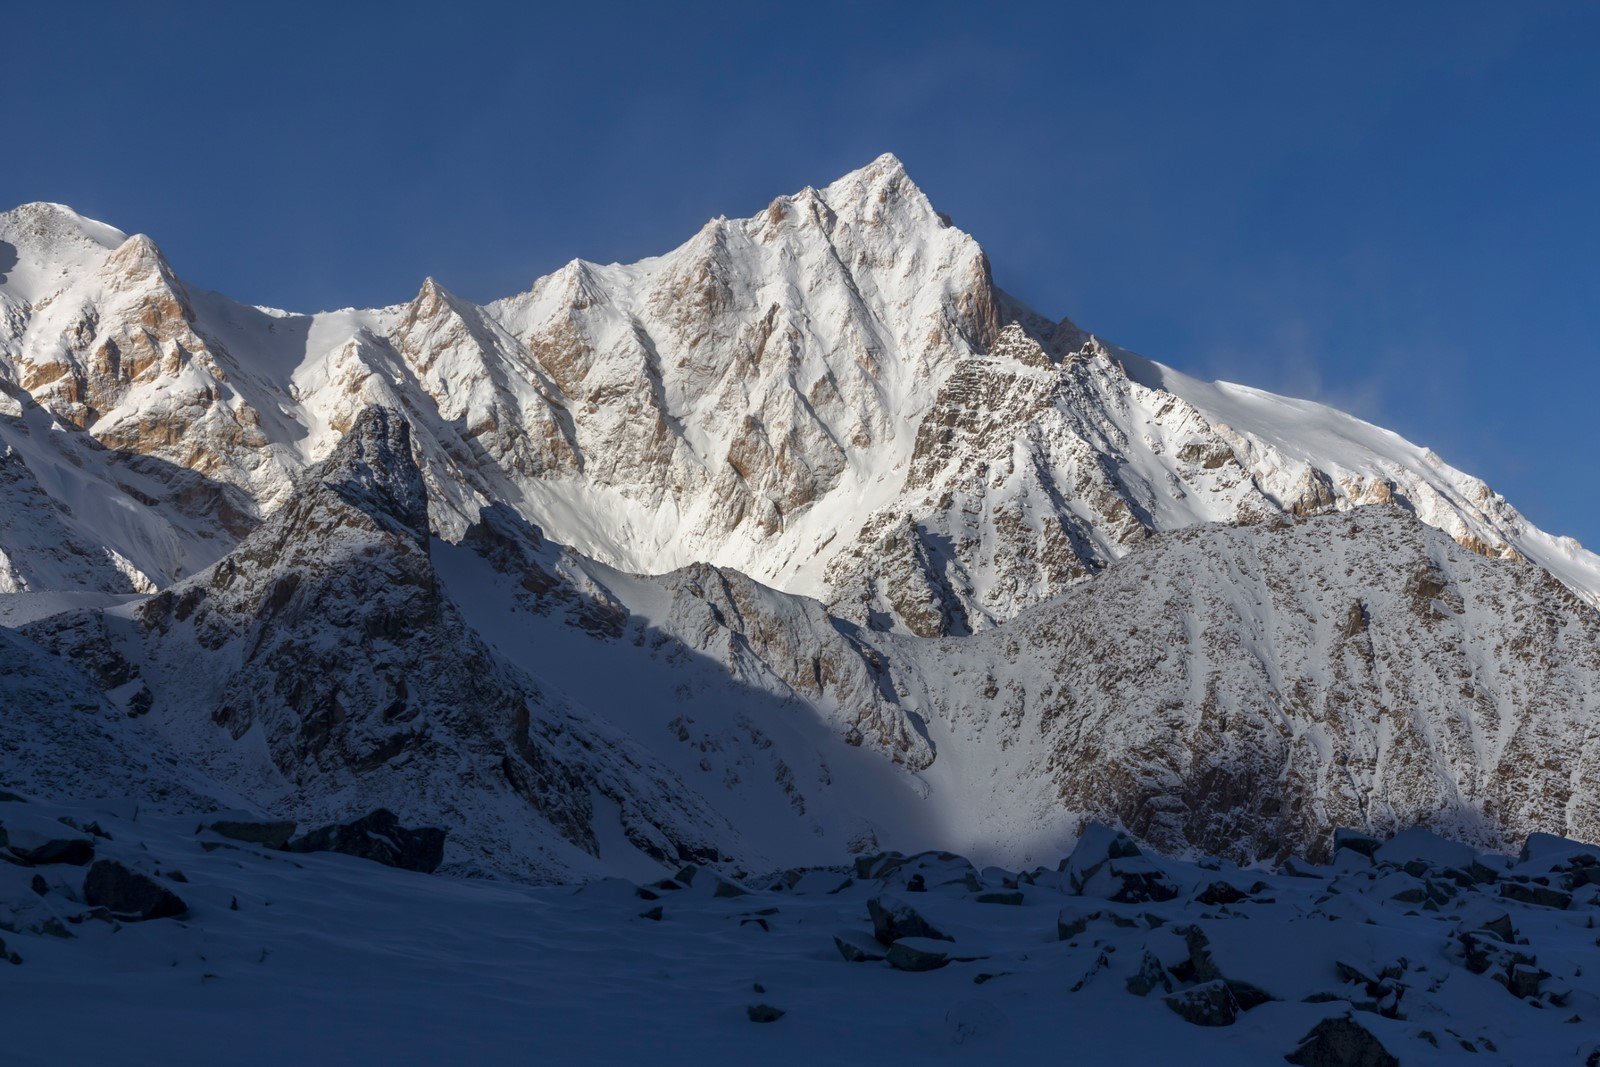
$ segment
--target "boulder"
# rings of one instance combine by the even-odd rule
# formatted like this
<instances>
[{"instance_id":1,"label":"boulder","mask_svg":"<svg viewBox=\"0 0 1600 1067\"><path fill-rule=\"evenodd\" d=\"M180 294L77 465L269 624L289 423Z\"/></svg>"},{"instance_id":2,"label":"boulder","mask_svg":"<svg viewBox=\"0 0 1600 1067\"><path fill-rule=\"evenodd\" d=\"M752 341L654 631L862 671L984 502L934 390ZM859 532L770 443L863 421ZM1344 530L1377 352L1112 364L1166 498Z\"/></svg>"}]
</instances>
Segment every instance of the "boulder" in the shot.
<instances>
[{"instance_id":1,"label":"boulder","mask_svg":"<svg viewBox=\"0 0 1600 1067\"><path fill-rule=\"evenodd\" d=\"M745 887L728 879L714 871L692 864L688 864L681 868L675 876L677 882L684 886L702 894L708 892L715 898L732 898L745 895L749 892Z\"/></svg>"},{"instance_id":2,"label":"boulder","mask_svg":"<svg viewBox=\"0 0 1600 1067\"><path fill-rule=\"evenodd\" d=\"M1376 986L1378 980L1366 967L1355 965L1342 960L1335 960L1335 969L1341 981L1348 984L1356 984L1366 987Z\"/></svg>"},{"instance_id":3,"label":"boulder","mask_svg":"<svg viewBox=\"0 0 1600 1067\"><path fill-rule=\"evenodd\" d=\"M1071 854L1063 860L1060 869L1070 874L1098 865L1108 859L1136 857L1143 854L1135 842L1125 833L1097 822L1089 822L1082 831Z\"/></svg>"},{"instance_id":4,"label":"boulder","mask_svg":"<svg viewBox=\"0 0 1600 1067\"><path fill-rule=\"evenodd\" d=\"M1519 853L1518 860L1519 866L1536 860L1553 865L1566 863L1578 856L1587 856L1592 859L1600 860L1600 846L1586 844L1548 833L1536 832L1528 835Z\"/></svg>"},{"instance_id":5,"label":"boulder","mask_svg":"<svg viewBox=\"0 0 1600 1067\"><path fill-rule=\"evenodd\" d=\"M926 971L940 968L951 962L949 942L923 937L908 937L899 940L889 947L886 956L888 963L897 970L915 972Z\"/></svg>"},{"instance_id":6,"label":"boulder","mask_svg":"<svg viewBox=\"0 0 1600 1067\"><path fill-rule=\"evenodd\" d=\"M0 827L0 857L22 866L41 866L55 864L82 866L93 861L95 847L94 837L69 827L60 822L29 813L8 813Z\"/></svg>"},{"instance_id":7,"label":"boulder","mask_svg":"<svg viewBox=\"0 0 1600 1067\"><path fill-rule=\"evenodd\" d=\"M944 890L975 893L983 891L984 886L976 868L966 858L950 852L930 851L907 856L889 852L877 857L856 859L857 877L863 880L869 878L882 882L885 888L911 892L923 892Z\"/></svg>"},{"instance_id":8,"label":"boulder","mask_svg":"<svg viewBox=\"0 0 1600 1067\"><path fill-rule=\"evenodd\" d=\"M625 879L618 877L602 877L579 885L574 891L574 896L611 902L631 904L638 899L651 901L659 899L655 894L644 889Z\"/></svg>"},{"instance_id":9,"label":"boulder","mask_svg":"<svg viewBox=\"0 0 1600 1067\"><path fill-rule=\"evenodd\" d=\"M1224 978L1223 980L1233 995L1241 1011L1247 1012L1267 1002L1280 999L1251 983L1236 979Z\"/></svg>"},{"instance_id":10,"label":"boulder","mask_svg":"<svg viewBox=\"0 0 1600 1067\"><path fill-rule=\"evenodd\" d=\"M1410 874L1398 872L1390 872L1372 883L1364 892L1368 896L1379 901L1392 901L1399 904L1422 904L1426 898L1428 884Z\"/></svg>"},{"instance_id":11,"label":"boulder","mask_svg":"<svg viewBox=\"0 0 1600 1067\"><path fill-rule=\"evenodd\" d=\"M856 879L865 880L880 877L882 873L904 861L904 855L891 851L867 856L857 856L854 861Z\"/></svg>"},{"instance_id":12,"label":"boulder","mask_svg":"<svg viewBox=\"0 0 1600 1067\"><path fill-rule=\"evenodd\" d=\"M1083 935L1087 930L1090 921L1100 914L1086 915L1064 909L1059 912L1057 922L1057 941L1069 941Z\"/></svg>"},{"instance_id":13,"label":"boulder","mask_svg":"<svg viewBox=\"0 0 1600 1067\"><path fill-rule=\"evenodd\" d=\"M1136 860L1113 860L1101 877L1110 883L1110 891L1103 894L1109 900L1122 903L1162 902L1174 899L1179 895L1179 889L1168 881L1166 873L1149 860L1141 858Z\"/></svg>"},{"instance_id":14,"label":"boulder","mask_svg":"<svg viewBox=\"0 0 1600 1067\"><path fill-rule=\"evenodd\" d=\"M85 866L94 859L94 849L92 841L76 837L59 837L42 841L32 847L14 842L11 846L11 854L24 866L41 866L55 864Z\"/></svg>"},{"instance_id":15,"label":"boulder","mask_svg":"<svg viewBox=\"0 0 1600 1067\"><path fill-rule=\"evenodd\" d=\"M1173 932L1184 938L1188 956L1171 968L1173 974L1181 981L1188 982L1208 983L1221 980L1223 976L1212 957L1209 938L1197 925L1174 926Z\"/></svg>"},{"instance_id":16,"label":"boulder","mask_svg":"<svg viewBox=\"0 0 1600 1067\"><path fill-rule=\"evenodd\" d=\"M1298 857L1290 856L1284 860L1277 870L1279 874L1289 877L1305 879L1320 879L1326 877L1328 872Z\"/></svg>"},{"instance_id":17,"label":"boulder","mask_svg":"<svg viewBox=\"0 0 1600 1067\"><path fill-rule=\"evenodd\" d=\"M1476 852L1469 846L1448 840L1428 830L1415 828L1401 832L1374 851L1375 862L1388 863L1404 868L1409 864L1420 865L1412 868L1413 873L1432 868L1469 868L1478 858Z\"/></svg>"},{"instance_id":18,"label":"boulder","mask_svg":"<svg viewBox=\"0 0 1600 1067\"><path fill-rule=\"evenodd\" d=\"M1361 855L1372 858L1382 843L1379 839L1368 834L1348 828L1336 828L1333 837L1333 851L1349 850Z\"/></svg>"},{"instance_id":19,"label":"boulder","mask_svg":"<svg viewBox=\"0 0 1600 1067\"><path fill-rule=\"evenodd\" d=\"M1084 828L1071 854L1061 862L1059 869L1066 877L1066 888L1075 893L1081 893L1085 885L1112 860L1142 857L1142 852L1128 835L1099 823L1091 822Z\"/></svg>"},{"instance_id":20,"label":"boulder","mask_svg":"<svg viewBox=\"0 0 1600 1067\"><path fill-rule=\"evenodd\" d=\"M1219 979L1201 984L1165 997L1164 1001L1171 1010L1192 1024L1209 1027L1231 1026L1236 1020L1240 1009L1237 1000L1227 984Z\"/></svg>"},{"instance_id":21,"label":"boulder","mask_svg":"<svg viewBox=\"0 0 1600 1067\"><path fill-rule=\"evenodd\" d=\"M1482 885L1492 884L1498 881L1501 876L1501 872L1487 865L1480 860L1475 860L1465 871L1474 883Z\"/></svg>"},{"instance_id":22,"label":"boulder","mask_svg":"<svg viewBox=\"0 0 1600 1067\"><path fill-rule=\"evenodd\" d=\"M1483 931L1470 931L1457 935L1465 954L1465 965L1470 972L1480 974L1491 972L1502 977L1508 974L1517 965L1536 965L1537 961L1533 954L1508 944L1494 936Z\"/></svg>"},{"instance_id":23,"label":"boulder","mask_svg":"<svg viewBox=\"0 0 1600 1067\"><path fill-rule=\"evenodd\" d=\"M980 879L985 885L992 886L997 885L1005 889L1018 889L1018 878L1016 873L1004 868L993 866L983 867L979 874Z\"/></svg>"},{"instance_id":24,"label":"boulder","mask_svg":"<svg viewBox=\"0 0 1600 1067\"><path fill-rule=\"evenodd\" d=\"M1486 932L1503 942L1510 944L1516 942L1516 931L1509 914L1502 909L1490 907L1478 907L1467 913L1456 927L1457 935L1476 932Z\"/></svg>"},{"instance_id":25,"label":"boulder","mask_svg":"<svg viewBox=\"0 0 1600 1067\"><path fill-rule=\"evenodd\" d=\"M409 829L400 825L396 816L385 809L379 809L368 815L348 823L324 826L286 844L287 851L302 853L331 851L371 860L388 866L427 873L435 871L442 862L446 831L438 828Z\"/></svg>"},{"instance_id":26,"label":"boulder","mask_svg":"<svg viewBox=\"0 0 1600 1067\"><path fill-rule=\"evenodd\" d=\"M215 820L202 826L207 830L230 839L274 849L281 849L289 842L297 826L293 820L253 820L228 818Z\"/></svg>"},{"instance_id":27,"label":"boulder","mask_svg":"<svg viewBox=\"0 0 1600 1067\"><path fill-rule=\"evenodd\" d=\"M1431 903L1436 906L1443 906L1452 902L1460 896L1459 891L1451 881L1430 878L1425 881L1425 904ZM1453 877L1454 872L1447 872L1447 877Z\"/></svg>"},{"instance_id":28,"label":"boulder","mask_svg":"<svg viewBox=\"0 0 1600 1067\"><path fill-rule=\"evenodd\" d=\"M907 937L914 937L953 942L954 938L937 929L910 905L900 898L885 894L867 901L867 908L874 927L874 935L881 944L888 945Z\"/></svg>"},{"instance_id":29,"label":"boulder","mask_svg":"<svg viewBox=\"0 0 1600 1067\"><path fill-rule=\"evenodd\" d=\"M1138 926L1138 920L1109 910L1098 910L1087 913L1080 913L1073 909L1063 909L1058 913L1057 926L1058 942L1071 940L1085 933L1091 923L1100 922L1107 922L1119 928L1133 928ZM1146 913L1146 923L1151 929L1160 924L1159 918Z\"/></svg>"},{"instance_id":30,"label":"boulder","mask_svg":"<svg viewBox=\"0 0 1600 1067\"><path fill-rule=\"evenodd\" d=\"M1345 1016L1324 1019L1303 1037L1295 1050L1285 1056L1285 1060L1300 1067L1399 1067L1399 1060L1390 1054L1373 1034L1352 1018Z\"/></svg>"},{"instance_id":31,"label":"boulder","mask_svg":"<svg viewBox=\"0 0 1600 1067\"><path fill-rule=\"evenodd\" d=\"M1019 891L994 891L979 894L974 898L977 903L1016 906L1022 905L1024 901L1024 894Z\"/></svg>"},{"instance_id":32,"label":"boulder","mask_svg":"<svg viewBox=\"0 0 1600 1067\"><path fill-rule=\"evenodd\" d=\"M797 894L811 894L830 895L835 894L855 883L851 877L839 871L822 868L817 868L801 872L800 877L790 884L790 889Z\"/></svg>"},{"instance_id":33,"label":"boulder","mask_svg":"<svg viewBox=\"0 0 1600 1067\"><path fill-rule=\"evenodd\" d=\"M1520 998L1536 997L1540 994L1542 983L1552 977L1550 973L1532 965L1518 964L1512 967L1507 977L1506 988L1514 995Z\"/></svg>"},{"instance_id":34,"label":"boulder","mask_svg":"<svg viewBox=\"0 0 1600 1067\"><path fill-rule=\"evenodd\" d=\"M92 865L86 875L83 887L84 900L91 907L105 909L114 918L124 922L143 921L184 915L189 908L180 898L152 878L111 860L99 860Z\"/></svg>"},{"instance_id":35,"label":"boulder","mask_svg":"<svg viewBox=\"0 0 1600 1067\"><path fill-rule=\"evenodd\" d=\"M1092 822L1084 830L1071 855L1062 861L1063 889L1073 893L1127 903L1171 900L1178 895L1178 889L1169 882L1165 872L1142 852L1126 834Z\"/></svg>"},{"instance_id":36,"label":"boulder","mask_svg":"<svg viewBox=\"0 0 1600 1067\"><path fill-rule=\"evenodd\" d=\"M57 819L58 823L65 825L81 833L87 834L93 837L112 841L112 835L101 827L96 821L91 821L86 824L82 824L77 820L69 816L62 816Z\"/></svg>"},{"instance_id":37,"label":"boulder","mask_svg":"<svg viewBox=\"0 0 1600 1067\"><path fill-rule=\"evenodd\" d=\"M783 892L791 890L799 883L805 873L805 868L789 868L774 874L765 889L770 892Z\"/></svg>"},{"instance_id":38,"label":"boulder","mask_svg":"<svg viewBox=\"0 0 1600 1067\"><path fill-rule=\"evenodd\" d=\"M1500 885L1500 893L1503 898L1530 905L1564 910L1570 906L1572 899L1571 894L1565 891L1531 882L1503 881Z\"/></svg>"},{"instance_id":39,"label":"boulder","mask_svg":"<svg viewBox=\"0 0 1600 1067\"><path fill-rule=\"evenodd\" d=\"M715 880L713 891L713 898L732 898L747 895L748 891L738 884L728 879L718 876Z\"/></svg>"},{"instance_id":40,"label":"boulder","mask_svg":"<svg viewBox=\"0 0 1600 1067\"><path fill-rule=\"evenodd\" d=\"M1196 894L1194 899L1198 902L1210 906L1216 906L1236 903L1247 898L1249 894L1244 890L1226 881L1218 880L1208 884Z\"/></svg>"},{"instance_id":41,"label":"boulder","mask_svg":"<svg viewBox=\"0 0 1600 1067\"><path fill-rule=\"evenodd\" d=\"M1145 996L1158 989L1164 992L1172 992L1172 981L1161 961L1147 949L1143 954L1139 969L1127 979L1126 986L1129 992L1138 996Z\"/></svg>"},{"instance_id":42,"label":"boulder","mask_svg":"<svg viewBox=\"0 0 1600 1067\"><path fill-rule=\"evenodd\" d=\"M880 961L886 958L886 950L874 937L854 930L842 930L835 933L833 940L842 957L848 962L865 962Z\"/></svg>"},{"instance_id":43,"label":"boulder","mask_svg":"<svg viewBox=\"0 0 1600 1067\"><path fill-rule=\"evenodd\" d=\"M786 1014L785 1010L763 1003L747 1006L746 1012L750 1021L760 1023L770 1023L779 1020Z\"/></svg>"}]
</instances>

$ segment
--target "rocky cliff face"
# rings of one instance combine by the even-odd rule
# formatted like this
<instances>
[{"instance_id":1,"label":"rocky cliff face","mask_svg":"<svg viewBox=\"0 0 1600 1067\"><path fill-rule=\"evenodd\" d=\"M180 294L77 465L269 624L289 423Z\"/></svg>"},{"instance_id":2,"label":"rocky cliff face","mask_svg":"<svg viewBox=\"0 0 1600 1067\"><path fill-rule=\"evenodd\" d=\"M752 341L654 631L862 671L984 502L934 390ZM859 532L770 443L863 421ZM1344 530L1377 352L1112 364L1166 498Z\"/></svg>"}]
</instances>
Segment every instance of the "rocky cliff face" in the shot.
<instances>
[{"instance_id":1,"label":"rocky cliff face","mask_svg":"<svg viewBox=\"0 0 1600 1067\"><path fill-rule=\"evenodd\" d=\"M1092 340L1056 359L1018 324L1009 325L987 354L964 358L945 381L919 428L904 488L894 502L867 520L851 545L831 560L828 573L831 607L840 614L878 628L899 628L928 638L987 628L1090 577L1157 531L1208 521L1253 523L1282 510L1237 461L1228 443L1196 409L1179 397L1137 385L1104 347Z\"/></svg>"},{"instance_id":2,"label":"rocky cliff face","mask_svg":"<svg viewBox=\"0 0 1600 1067\"><path fill-rule=\"evenodd\" d=\"M1503 846L1537 830L1600 839L1600 749L1590 725L1600 697L1600 618L1571 592L1536 567L1484 559L1391 506L1244 526L1200 526L1161 536L1065 595L973 640L949 644L897 643L889 662L915 690L911 700L951 734L986 738L962 755L966 775L1002 783L998 796L975 810L1055 809L1116 821L1165 849L1199 848L1246 860L1326 850L1334 826L1384 833L1419 823L1483 845Z\"/></svg>"},{"instance_id":3,"label":"rocky cliff face","mask_svg":"<svg viewBox=\"0 0 1600 1067\"><path fill-rule=\"evenodd\" d=\"M274 504L284 476L256 405L250 403L248 379L222 345L196 331L196 313L186 289L150 238L138 234L123 241L70 284L27 308L26 329L17 341L11 369L18 384L36 401L69 425L88 430L106 447L157 457L243 489Z\"/></svg>"},{"instance_id":4,"label":"rocky cliff face","mask_svg":"<svg viewBox=\"0 0 1600 1067\"><path fill-rule=\"evenodd\" d=\"M8 628L0 626L0 699L5 710L0 716L0 776L6 792L38 796L75 796L110 798L135 811L138 807L165 812L190 812L217 808L237 799L194 768L185 766L175 752L157 738L131 728L126 712L101 690L105 682L90 665L70 663Z\"/></svg>"},{"instance_id":5,"label":"rocky cliff face","mask_svg":"<svg viewBox=\"0 0 1600 1067\"><path fill-rule=\"evenodd\" d=\"M385 806L411 822L452 827L450 863L459 869L549 877L579 870L600 851L592 823L597 800L618 806L631 843L664 862L718 857L729 828L626 739L581 715L496 656L463 622L440 588L429 555L426 487L413 458L409 426L393 412L373 407L360 415L331 457L307 472L295 494L264 526L212 567L116 614L71 614L32 624L31 635L72 658L105 664L104 683L145 692L138 714L186 759L257 804L308 821L331 821Z\"/></svg>"}]
</instances>

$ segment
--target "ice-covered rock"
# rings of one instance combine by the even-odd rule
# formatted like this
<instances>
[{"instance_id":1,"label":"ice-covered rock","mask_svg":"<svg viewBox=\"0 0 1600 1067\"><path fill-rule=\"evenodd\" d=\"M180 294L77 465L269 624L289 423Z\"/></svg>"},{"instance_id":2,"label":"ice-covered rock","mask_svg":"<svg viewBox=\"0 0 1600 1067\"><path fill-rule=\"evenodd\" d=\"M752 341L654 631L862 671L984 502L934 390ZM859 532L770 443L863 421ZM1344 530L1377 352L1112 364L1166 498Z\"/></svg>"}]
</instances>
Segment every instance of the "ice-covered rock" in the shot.
<instances>
[{"instance_id":1,"label":"ice-covered rock","mask_svg":"<svg viewBox=\"0 0 1600 1067\"><path fill-rule=\"evenodd\" d=\"M83 899L92 908L103 908L115 919L126 922L142 921L183 916L189 907L173 892L150 877L114 860L98 860L89 869L83 882Z\"/></svg>"}]
</instances>

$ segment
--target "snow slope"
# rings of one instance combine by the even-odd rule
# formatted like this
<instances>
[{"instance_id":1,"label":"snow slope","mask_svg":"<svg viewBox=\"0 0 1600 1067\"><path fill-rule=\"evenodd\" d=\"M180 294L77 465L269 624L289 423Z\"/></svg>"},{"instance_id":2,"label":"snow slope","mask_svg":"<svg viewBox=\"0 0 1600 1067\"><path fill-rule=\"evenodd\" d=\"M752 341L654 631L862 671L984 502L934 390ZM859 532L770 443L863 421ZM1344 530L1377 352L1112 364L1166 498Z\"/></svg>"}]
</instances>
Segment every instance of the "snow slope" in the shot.
<instances>
[{"instance_id":1,"label":"snow slope","mask_svg":"<svg viewBox=\"0 0 1600 1067\"><path fill-rule=\"evenodd\" d=\"M1061 1055L1082 1063L1280 1064L1328 1019L1363 1040L1374 1060L1303 1059L1306 1063L1582 1063L1598 1046L1590 1020L1600 1011L1593 884L1574 892L1567 910L1521 903L1502 894L1590 871L1561 843L1524 861L1464 851L1475 873L1452 867L1446 842L1406 834L1368 856L1346 848L1331 865L1271 871L1107 855L1116 839L1101 832L1061 863L1068 872L1099 871L1080 884L1051 868L979 871L958 856L876 857L856 869L810 869L753 881L741 895L714 896L702 871L686 884L601 881L577 891L428 876L334 854L290 855L195 832L195 820L131 813L124 805L0 803L0 824L61 815L110 835L94 840L95 855L158 877L189 909L183 917L124 923L85 918L79 866L0 867L0 920L15 966L0 960L0 1016L7 1018L7 1061L21 1066L106 1060L132 1065L213 1063L220 1047L239 1065L334 1060L696 1064L709 1058L772 1063L1005 1063ZM900 941L962 958L930 971L909 974L880 959L847 963L835 937L882 957L867 902L908 904L953 941ZM1109 900L1127 883L1110 870L1133 871L1167 899ZM758 1005L783 1012L773 1023L750 1020ZM1187 1006L1214 1002L1209 1016Z\"/></svg>"}]
</instances>

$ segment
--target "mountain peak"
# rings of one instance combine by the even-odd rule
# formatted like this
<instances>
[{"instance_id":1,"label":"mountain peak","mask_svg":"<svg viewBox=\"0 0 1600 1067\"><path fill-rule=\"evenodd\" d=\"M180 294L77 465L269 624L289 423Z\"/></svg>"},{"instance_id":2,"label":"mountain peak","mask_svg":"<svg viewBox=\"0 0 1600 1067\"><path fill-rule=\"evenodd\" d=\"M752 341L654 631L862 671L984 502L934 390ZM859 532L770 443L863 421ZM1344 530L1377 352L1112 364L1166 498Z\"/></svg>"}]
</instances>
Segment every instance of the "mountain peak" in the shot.
<instances>
[{"instance_id":1,"label":"mountain peak","mask_svg":"<svg viewBox=\"0 0 1600 1067\"><path fill-rule=\"evenodd\" d=\"M119 247L128 237L122 231L79 214L66 205L48 202L34 202L0 213L0 284L11 297L27 304L47 298L84 271L91 270L110 251Z\"/></svg>"},{"instance_id":2,"label":"mountain peak","mask_svg":"<svg viewBox=\"0 0 1600 1067\"><path fill-rule=\"evenodd\" d=\"M172 270L166 258L151 237L141 233L129 236L119 244L105 261L105 270L120 274L139 274L158 273L171 280Z\"/></svg>"},{"instance_id":3,"label":"mountain peak","mask_svg":"<svg viewBox=\"0 0 1600 1067\"><path fill-rule=\"evenodd\" d=\"M868 211L876 205L908 204L931 217L938 218L925 195L911 179L900 159L891 153L884 153L865 166L850 172L831 183L821 191L822 197L835 211Z\"/></svg>"},{"instance_id":4,"label":"mountain peak","mask_svg":"<svg viewBox=\"0 0 1600 1067\"><path fill-rule=\"evenodd\" d=\"M83 215L67 205L55 202L40 201L22 204L9 211L0 212L0 233L12 239L10 235L17 233L31 234L46 240L63 237L76 237L87 240L106 249L113 249L124 241L127 235L115 227Z\"/></svg>"},{"instance_id":5,"label":"mountain peak","mask_svg":"<svg viewBox=\"0 0 1600 1067\"><path fill-rule=\"evenodd\" d=\"M884 175L891 175L906 176L906 170L901 160L893 152L883 152L865 167L861 168L857 173L868 172Z\"/></svg>"},{"instance_id":6,"label":"mountain peak","mask_svg":"<svg viewBox=\"0 0 1600 1067\"><path fill-rule=\"evenodd\" d=\"M430 275L426 277L409 306L411 313L415 316L426 317L445 309L460 314L459 298Z\"/></svg>"},{"instance_id":7,"label":"mountain peak","mask_svg":"<svg viewBox=\"0 0 1600 1067\"><path fill-rule=\"evenodd\" d=\"M410 424L397 409L372 404L361 411L340 442L313 475L313 480L333 490L348 504L381 521L389 520L425 543L429 533L426 485L413 455Z\"/></svg>"}]
</instances>

